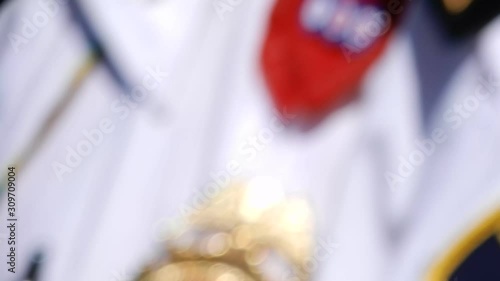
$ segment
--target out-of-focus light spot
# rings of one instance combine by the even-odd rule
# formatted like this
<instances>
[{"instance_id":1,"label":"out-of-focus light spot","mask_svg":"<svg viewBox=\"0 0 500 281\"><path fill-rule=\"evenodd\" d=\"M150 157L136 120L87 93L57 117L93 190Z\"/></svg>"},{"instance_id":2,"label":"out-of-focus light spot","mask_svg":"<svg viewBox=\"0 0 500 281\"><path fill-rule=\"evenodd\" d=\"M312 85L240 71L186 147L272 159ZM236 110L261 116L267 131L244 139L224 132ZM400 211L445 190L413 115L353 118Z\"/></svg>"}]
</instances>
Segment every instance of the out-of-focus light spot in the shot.
<instances>
[{"instance_id":1,"label":"out-of-focus light spot","mask_svg":"<svg viewBox=\"0 0 500 281\"><path fill-rule=\"evenodd\" d=\"M207 253L211 255L212 256L220 256L226 253L229 249L231 245L231 240L229 235L225 233L218 233L210 237L208 241L207 240L206 249Z\"/></svg>"},{"instance_id":2,"label":"out-of-focus light spot","mask_svg":"<svg viewBox=\"0 0 500 281\"><path fill-rule=\"evenodd\" d=\"M253 235L251 231L248 226L240 226L233 230L234 242L234 247L238 249L242 249L248 247L249 245L252 241Z\"/></svg>"},{"instance_id":3,"label":"out-of-focus light spot","mask_svg":"<svg viewBox=\"0 0 500 281\"><path fill-rule=\"evenodd\" d=\"M266 209L278 203L284 199L284 191L281 182L271 177L257 177L249 182L247 191L246 192L240 209L240 213L244 219L250 222L257 220Z\"/></svg>"},{"instance_id":4,"label":"out-of-focus light spot","mask_svg":"<svg viewBox=\"0 0 500 281\"><path fill-rule=\"evenodd\" d=\"M229 272L226 273L222 274L218 277L216 281L238 281L238 277L233 274Z\"/></svg>"}]
</instances>

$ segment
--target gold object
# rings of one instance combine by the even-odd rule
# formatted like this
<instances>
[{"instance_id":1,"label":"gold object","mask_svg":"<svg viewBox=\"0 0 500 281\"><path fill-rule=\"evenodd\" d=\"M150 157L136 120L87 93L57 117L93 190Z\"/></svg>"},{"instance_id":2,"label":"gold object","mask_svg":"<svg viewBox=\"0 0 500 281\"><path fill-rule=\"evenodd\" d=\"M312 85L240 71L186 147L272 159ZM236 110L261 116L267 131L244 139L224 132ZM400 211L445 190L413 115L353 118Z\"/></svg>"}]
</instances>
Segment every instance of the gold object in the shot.
<instances>
[{"instance_id":1,"label":"gold object","mask_svg":"<svg viewBox=\"0 0 500 281\"><path fill-rule=\"evenodd\" d=\"M473 1L474 0L442 0L445 8L448 13L451 14L456 15L461 13L467 9Z\"/></svg>"},{"instance_id":2,"label":"gold object","mask_svg":"<svg viewBox=\"0 0 500 281\"><path fill-rule=\"evenodd\" d=\"M225 189L200 210L187 216L185 229L167 241L168 258L146 269L138 280L143 281L275 281L305 281L310 279L305 264L311 255L313 244L313 226L312 213L307 203L301 199L287 199L274 189L240 185Z\"/></svg>"}]
</instances>

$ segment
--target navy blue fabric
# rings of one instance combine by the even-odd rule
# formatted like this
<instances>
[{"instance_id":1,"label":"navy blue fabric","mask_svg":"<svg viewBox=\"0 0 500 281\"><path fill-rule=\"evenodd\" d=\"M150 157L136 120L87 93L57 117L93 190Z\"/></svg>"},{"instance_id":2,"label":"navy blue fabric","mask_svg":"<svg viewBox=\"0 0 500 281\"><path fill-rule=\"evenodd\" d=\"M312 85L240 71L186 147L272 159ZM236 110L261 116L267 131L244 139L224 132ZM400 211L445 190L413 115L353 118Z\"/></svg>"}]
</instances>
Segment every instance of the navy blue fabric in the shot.
<instances>
[{"instance_id":1,"label":"navy blue fabric","mask_svg":"<svg viewBox=\"0 0 500 281\"><path fill-rule=\"evenodd\" d=\"M482 244L462 263L449 280L452 281L500 281L500 245L496 237L492 236Z\"/></svg>"}]
</instances>

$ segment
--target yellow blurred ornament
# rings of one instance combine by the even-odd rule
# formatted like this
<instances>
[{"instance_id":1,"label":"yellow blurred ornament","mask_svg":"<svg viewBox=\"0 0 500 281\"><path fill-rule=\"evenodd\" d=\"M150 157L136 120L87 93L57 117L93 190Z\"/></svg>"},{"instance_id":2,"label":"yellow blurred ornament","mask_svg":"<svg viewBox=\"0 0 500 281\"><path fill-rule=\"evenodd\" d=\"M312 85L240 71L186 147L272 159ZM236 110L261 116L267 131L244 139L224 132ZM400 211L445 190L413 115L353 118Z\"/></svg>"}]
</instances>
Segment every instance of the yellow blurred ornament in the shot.
<instances>
[{"instance_id":1,"label":"yellow blurred ornament","mask_svg":"<svg viewBox=\"0 0 500 281\"><path fill-rule=\"evenodd\" d=\"M306 281L310 279L305 264L311 255L313 244L313 216L309 206L305 200L296 198L286 199L280 187L267 186L257 181L253 181L247 185L234 186L223 190L198 211L186 216L187 226L166 242L169 257L149 267L143 272L137 281L278 281L286 281L290 279L296 281ZM284 279L282 272L285 268L289 274Z\"/></svg>"}]
</instances>

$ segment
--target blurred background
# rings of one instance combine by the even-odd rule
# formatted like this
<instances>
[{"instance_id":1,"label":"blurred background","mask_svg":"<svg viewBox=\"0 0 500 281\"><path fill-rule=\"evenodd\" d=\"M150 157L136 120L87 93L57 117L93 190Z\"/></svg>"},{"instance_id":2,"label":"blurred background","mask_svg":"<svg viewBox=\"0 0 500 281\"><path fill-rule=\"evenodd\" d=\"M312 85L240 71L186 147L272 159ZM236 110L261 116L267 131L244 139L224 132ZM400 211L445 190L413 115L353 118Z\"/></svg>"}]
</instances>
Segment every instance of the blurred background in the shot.
<instances>
[{"instance_id":1,"label":"blurred background","mask_svg":"<svg viewBox=\"0 0 500 281\"><path fill-rule=\"evenodd\" d=\"M0 257L0 280L65 281L191 281L282 281L429 280L436 281L500 281L500 101L498 97L500 82L500 2L490 0L25 0L0 1Z\"/></svg>"}]
</instances>

